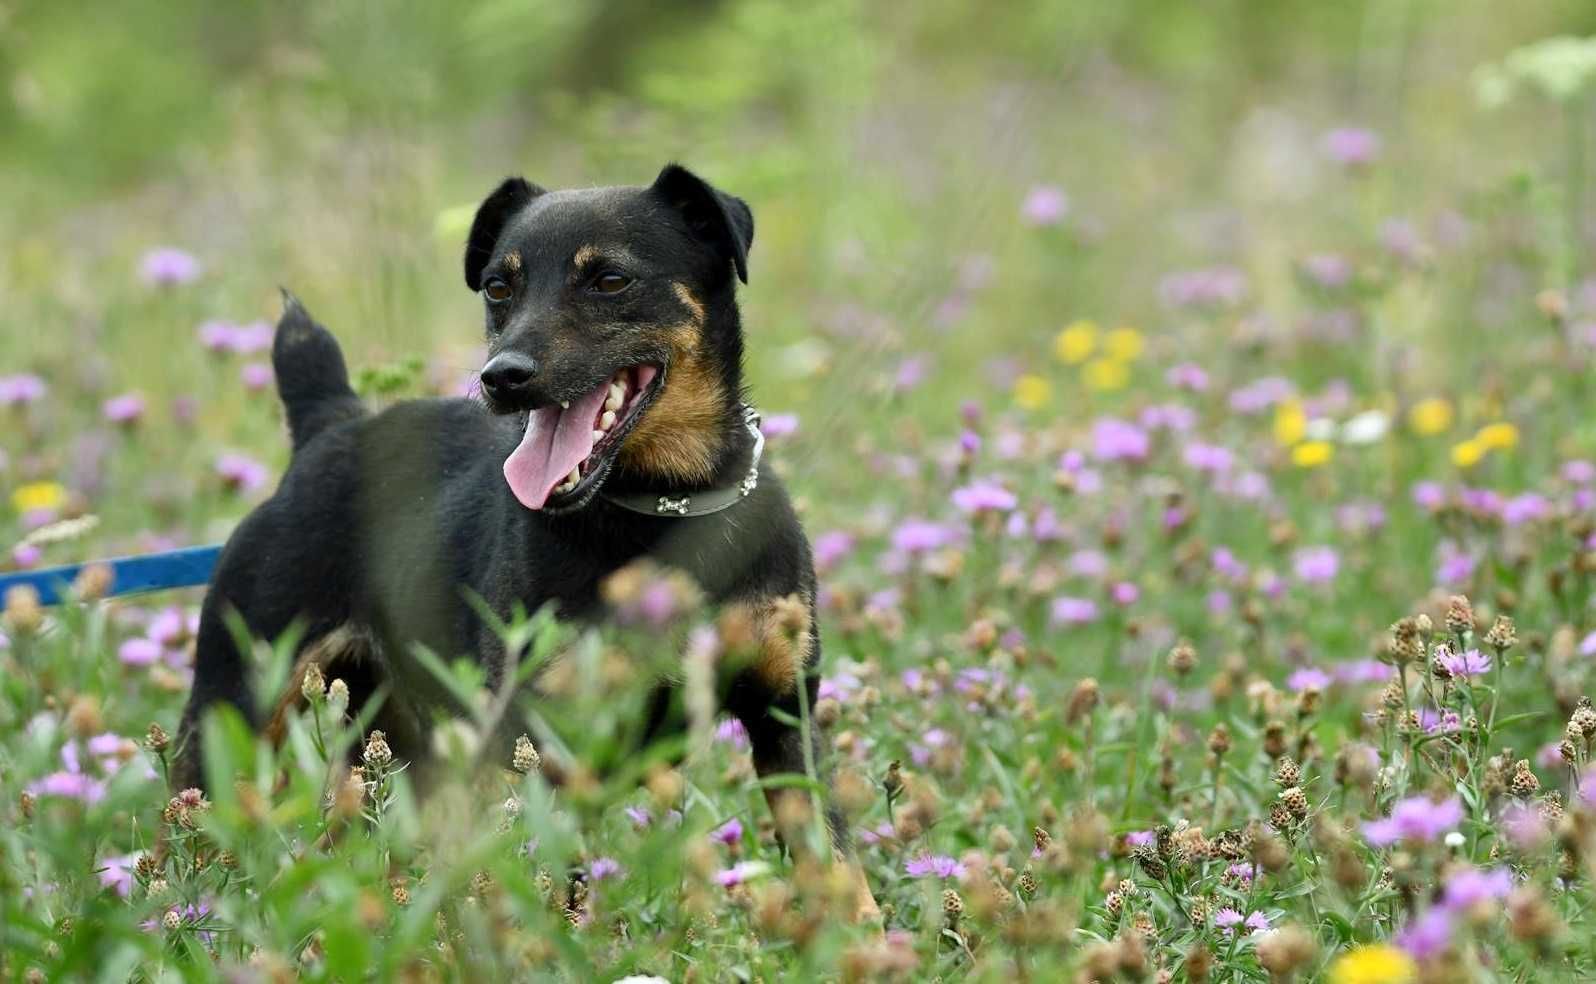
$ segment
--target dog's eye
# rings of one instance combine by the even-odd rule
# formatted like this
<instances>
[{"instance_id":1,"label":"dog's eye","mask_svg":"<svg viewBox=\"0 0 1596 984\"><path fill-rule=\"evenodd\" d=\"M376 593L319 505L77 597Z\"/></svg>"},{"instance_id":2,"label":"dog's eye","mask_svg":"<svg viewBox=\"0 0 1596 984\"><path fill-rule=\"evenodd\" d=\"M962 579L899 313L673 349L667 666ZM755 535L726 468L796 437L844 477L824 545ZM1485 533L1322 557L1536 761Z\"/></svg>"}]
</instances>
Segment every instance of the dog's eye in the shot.
<instances>
[{"instance_id":1,"label":"dog's eye","mask_svg":"<svg viewBox=\"0 0 1596 984\"><path fill-rule=\"evenodd\" d=\"M509 284L500 278L495 277L490 279L484 284L483 291L489 302L498 303L508 300L512 294L512 290Z\"/></svg>"},{"instance_id":2,"label":"dog's eye","mask_svg":"<svg viewBox=\"0 0 1596 984\"><path fill-rule=\"evenodd\" d=\"M598 293L613 294L623 290L632 283L631 279L619 273L611 271L603 274L595 279L590 289Z\"/></svg>"}]
</instances>

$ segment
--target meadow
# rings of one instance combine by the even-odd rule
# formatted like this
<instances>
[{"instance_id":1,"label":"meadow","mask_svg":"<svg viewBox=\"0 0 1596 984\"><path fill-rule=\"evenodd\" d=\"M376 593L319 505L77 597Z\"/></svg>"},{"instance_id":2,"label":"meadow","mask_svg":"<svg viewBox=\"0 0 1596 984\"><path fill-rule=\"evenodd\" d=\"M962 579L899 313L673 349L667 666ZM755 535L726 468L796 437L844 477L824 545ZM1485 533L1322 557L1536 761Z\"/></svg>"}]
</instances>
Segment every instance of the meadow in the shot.
<instances>
[{"instance_id":1,"label":"meadow","mask_svg":"<svg viewBox=\"0 0 1596 984\"><path fill-rule=\"evenodd\" d=\"M808 710L884 923L856 927L843 918L846 883L780 847L740 728L714 706L736 631L667 571L638 571L611 588L615 625L583 634L538 615L504 627L533 666L560 653L557 696L523 712L539 748L485 763L478 735L506 711L465 662L437 667L476 716L438 725L435 748L461 778L421 800L384 741L347 713L347 687L321 679L278 751L223 714L211 720L207 791L168 789L165 774L191 672L199 590L112 599L92 568L57 608L15 591L0 614L0 980L1145 981L1558 981L1596 979L1596 294L1591 203L1596 14L1580 2L1175 2L874 5L861 2L574 3L207 5L175 0L132 19L117 6L0 6L0 203L0 572L219 541L272 488L289 452L267 355L282 284L338 335L370 403L469 393L482 358L480 301L460 283L460 249L476 202L509 172L552 187L645 182L673 159L749 201L757 223L743 303L751 394L815 549L824 653L818 703ZM683 681L688 733L640 752L631 741L657 675ZM276 693L288 678L293 639L257 641L257 692Z\"/></svg>"}]
</instances>

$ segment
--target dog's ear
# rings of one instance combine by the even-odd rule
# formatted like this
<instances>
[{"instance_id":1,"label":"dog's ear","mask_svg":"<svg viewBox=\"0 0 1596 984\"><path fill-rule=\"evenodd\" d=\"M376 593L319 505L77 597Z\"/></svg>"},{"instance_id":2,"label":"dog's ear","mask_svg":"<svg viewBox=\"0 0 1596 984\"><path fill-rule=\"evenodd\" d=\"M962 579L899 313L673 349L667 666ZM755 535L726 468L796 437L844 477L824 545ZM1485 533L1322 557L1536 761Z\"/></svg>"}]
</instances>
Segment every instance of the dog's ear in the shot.
<instances>
[{"instance_id":1,"label":"dog's ear","mask_svg":"<svg viewBox=\"0 0 1596 984\"><path fill-rule=\"evenodd\" d=\"M651 188L681 214L694 234L713 247L731 262L740 280L747 283L747 253L752 243L754 227L751 211L742 199L720 192L680 165L670 163L660 173Z\"/></svg>"},{"instance_id":2,"label":"dog's ear","mask_svg":"<svg viewBox=\"0 0 1596 984\"><path fill-rule=\"evenodd\" d=\"M469 235L464 256L465 281L472 291L480 290L482 273L489 260L505 224L512 215L538 196L544 194L545 190L519 177L505 179L483 202L476 214Z\"/></svg>"}]
</instances>

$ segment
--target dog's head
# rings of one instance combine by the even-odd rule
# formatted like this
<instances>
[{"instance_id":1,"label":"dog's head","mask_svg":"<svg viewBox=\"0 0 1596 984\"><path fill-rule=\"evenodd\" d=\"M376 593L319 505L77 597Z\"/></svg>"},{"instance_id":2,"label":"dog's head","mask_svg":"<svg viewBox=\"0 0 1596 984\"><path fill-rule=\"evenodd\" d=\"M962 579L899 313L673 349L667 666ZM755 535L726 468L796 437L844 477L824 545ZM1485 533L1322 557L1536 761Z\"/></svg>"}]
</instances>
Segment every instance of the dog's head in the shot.
<instances>
[{"instance_id":1,"label":"dog's head","mask_svg":"<svg viewBox=\"0 0 1596 984\"><path fill-rule=\"evenodd\" d=\"M682 167L669 164L650 186L546 191L520 178L509 178L482 202L465 250L465 280L484 301L490 355L481 373L483 396L493 413L527 415L525 435L503 468L516 499L529 509L562 512L584 507L615 472L615 481L643 488L682 489L712 481L738 425L741 344L733 277L745 281L754 221L744 201L718 191Z\"/></svg>"}]
</instances>

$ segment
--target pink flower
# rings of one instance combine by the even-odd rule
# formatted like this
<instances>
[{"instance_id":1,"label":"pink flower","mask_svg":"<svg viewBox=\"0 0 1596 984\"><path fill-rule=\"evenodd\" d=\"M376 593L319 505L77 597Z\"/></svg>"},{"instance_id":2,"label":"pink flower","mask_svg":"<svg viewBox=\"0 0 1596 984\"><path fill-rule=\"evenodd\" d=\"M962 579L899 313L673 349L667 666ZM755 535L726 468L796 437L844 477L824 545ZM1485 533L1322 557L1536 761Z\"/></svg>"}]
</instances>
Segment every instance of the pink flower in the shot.
<instances>
[{"instance_id":1,"label":"pink flower","mask_svg":"<svg viewBox=\"0 0 1596 984\"><path fill-rule=\"evenodd\" d=\"M35 402L43 397L47 391L46 383L38 376L29 374L0 376L0 408L14 406L19 406Z\"/></svg>"},{"instance_id":2,"label":"pink flower","mask_svg":"<svg viewBox=\"0 0 1596 984\"><path fill-rule=\"evenodd\" d=\"M1098 608L1095 602L1088 599L1064 596L1052 600L1050 611L1050 621L1054 626L1081 625L1096 621L1098 614Z\"/></svg>"},{"instance_id":3,"label":"pink flower","mask_svg":"<svg viewBox=\"0 0 1596 984\"><path fill-rule=\"evenodd\" d=\"M1329 130L1322 139L1321 146L1326 156L1338 163L1352 168L1372 163L1381 151L1381 141L1378 135L1364 128L1343 127Z\"/></svg>"},{"instance_id":4,"label":"pink flower","mask_svg":"<svg viewBox=\"0 0 1596 984\"><path fill-rule=\"evenodd\" d=\"M1293 556L1294 573L1299 580L1305 583L1323 583L1333 580L1339 571L1339 557L1336 551L1328 546L1314 546L1298 550Z\"/></svg>"},{"instance_id":5,"label":"pink flower","mask_svg":"<svg viewBox=\"0 0 1596 984\"><path fill-rule=\"evenodd\" d=\"M1304 667L1295 671L1288 677L1287 684L1292 691L1299 692L1309 689L1323 691L1333 682L1333 678L1327 673L1320 669L1313 667Z\"/></svg>"},{"instance_id":6,"label":"pink flower","mask_svg":"<svg viewBox=\"0 0 1596 984\"><path fill-rule=\"evenodd\" d=\"M966 872L965 866L957 860L949 856L923 854L906 860L905 872L915 878L930 877L944 878L955 877L963 877Z\"/></svg>"},{"instance_id":7,"label":"pink flower","mask_svg":"<svg viewBox=\"0 0 1596 984\"><path fill-rule=\"evenodd\" d=\"M736 845L743 837L743 826L737 818L733 817L710 833L710 838L714 841L729 846Z\"/></svg>"},{"instance_id":8,"label":"pink flower","mask_svg":"<svg viewBox=\"0 0 1596 984\"><path fill-rule=\"evenodd\" d=\"M622 876L623 872L621 865L614 859L609 857L597 857L590 863L588 871L588 879L594 882Z\"/></svg>"},{"instance_id":9,"label":"pink flower","mask_svg":"<svg viewBox=\"0 0 1596 984\"><path fill-rule=\"evenodd\" d=\"M1449 876L1443 888L1442 906L1451 912L1460 912L1484 902L1504 898L1510 893L1513 887L1512 873L1506 868L1495 868L1485 872L1471 866L1456 871Z\"/></svg>"},{"instance_id":10,"label":"pink flower","mask_svg":"<svg viewBox=\"0 0 1596 984\"><path fill-rule=\"evenodd\" d=\"M1395 941L1398 946L1416 960L1425 961L1433 959L1446 951L1451 945L1454 935L1451 917L1445 909L1432 908L1413 920L1395 935Z\"/></svg>"},{"instance_id":11,"label":"pink flower","mask_svg":"<svg viewBox=\"0 0 1596 984\"><path fill-rule=\"evenodd\" d=\"M135 425L145 412L145 403L143 397L135 393L128 393L111 398L102 404L102 415L108 422L127 426Z\"/></svg>"},{"instance_id":12,"label":"pink flower","mask_svg":"<svg viewBox=\"0 0 1596 984\"><path fill-rule=\"evenodd\" d=\"M970 515L990 511L1006 512L1015 508L1017 504L1017 496L994 481L983 479L954 490L951 495L952 502L960 511Z\"/></svg>"},{"instance_id":13,"label":"pink flower","mask_svg":"<svg viewBox=\"0 0 1596 984\"><path fill-rule=\"evenodd\" d=\"M752 861L743 861L718 872L715 877L717 883L723 887L730 888L744 883L768 871L768 865L762 862Z\"/></svg>"},{"instance_id":14,"label":"pink flower","mask_svg":"<svg viewBox=\"0 0 1596 984\"><path fill-rule=\"evenodd\" d=\"M1193 363L1184 363L1173 367L1166 372L1165 377L1166 382L1177 388L1198 392L1206 391L1209 386L1209 378L1207 372L1201 367Z\"/></svg>"},{"instance_id":15,"label":"pink flower","mask_svg":"<svg viewBox=\"0 0 1596 984\"><path fill-rule=\"evenodd\" d=\"M1455 653L1449 650L1438 651L1436 656L1439 663L1452 678L1460 678L1476 676L1489 672L1492 664L1490 656L1474 648L1461 653Z\"/></svg>"},{"instance_id":16,"label":"pink flower","mask_svg":"<svg viewBox=\"0 0 1596 984\"><path fill-rule=\"evenodd\" d=\"M813 546L813 561L818 572L825 573L836 567L854 548L854 537L847 532L834 530L823 533L816 537Z\"/></svg>"},{"instance_id":17,"label":"pink flower","mask_svg":"<svg viewBox=\"0 0 1596 984\"><path fill-rule=\"evenodd\" d=\"M909 554L932 551L951 545L959 540L959 534L951 527L922 519L910 519L902 523L894 530L891 538L893 549Z\"/></svg>"},{"instance_id":18,"label":"pink flower","mask_svg":"<svg viewBox=\"0 0 1596 984\"><path fill-rule=\"evenodd\" d=\"M1093 454L1098 460L1107 461L1121 460L1142 461L1149 455L1150 441L1146 432L1127 422L1113 418L1101 418L1094 423L1092 431Z\"/></svg>"},{"instance_id":19,"label":"pink flower","mask_svg":"<svg viewBox=\"0 0 1596 984\"><path fill-rule=\"evenodd\" d=\"M218 457L215 467L217 473L227 488L246 493L255 492L269 481L269 472L265 465L246 456L235 453L224 453Z\"/></svg>"},{"instance_id":20,"label":"pink flower","mask_svg":"<svg viewBox=\"0 0 1596 984\"><path fill-rule=\"evenodd\" d=\"M261 391L270 385L273 379L273 372L270 365L262 362L252 362L243 366L240 370L240 379L246 390L253 392Z\"/></svg>"},{"instance_id":21,"label":"pink flower","mask_svg":"<svg viewBox=\"0 0 1596 984\"><path fill-rule=\"evenodd\" d=\"M1365 823L1363 827L1364 836L1375 846L1387 846L1399 841L1420 843L1432 841L1455 828L1463 819L1463 809L1460 799L1454 796L1437 803L1423 795L1402 800L1394 805L1391 817Z\"/></svg>"},{"instance_id":22,"label":"pink flower","mask_svg":"<svg viewBox=\"0 0 1596 984\"><path fill-rule=\"evenodd\" d=\"M138 854L127 854L103 859L101 868L97 872L101 885L112 888L118 895L125 898L129 895L133 882L132 866L137 860Z\"/></svg>"},{"instance_id":23,"label":"pink flower","mask_svg":"<svg viewBox=\"0 0 1596 984\"><path fill-rule=\"evenodd\" d=\"M799 417L795 414L773 414L765 416L761 419L760 429L768 439L777 439L787 437L797 433L799 426Z\"/></svg>"},{"instance_id":24,"label":"pink flower","mask_svg":"<svg viewBox=\"0 0 1596 984\"><path fill-rule=\"evenodd\" d=\"M169 247L161 247L146 252L141 260L140 269L141 279L150 286L175 286L189 283L198 278L201 271L199 262L194 256L182 250Z\"/></svg>"},{"instance_id":25,"label":"pink flower","mask_svg":"<svg viewBox=\"0 0 1596 984\"><path fill-rule=\"evenodd\" d=\"M718 724L715 735L716 740L729 745L738 750L744 750L750 747L749 737L745 727L740 720L734 717L727 717Z\"/></svg>"},{"instance_id":26,"label":"pink flower","mask_svg":"<svg viewBox=\"0 0 1596 984\"><path fill-rule=\"evenodd\" d=\"M1027 224L1039 227L1057 225L1065 218L1069 210L1069 200L1064 191L1055 185L1036 185L1028 193L1021 210L1022 216Z\"/></svg>"}]
</instances>

